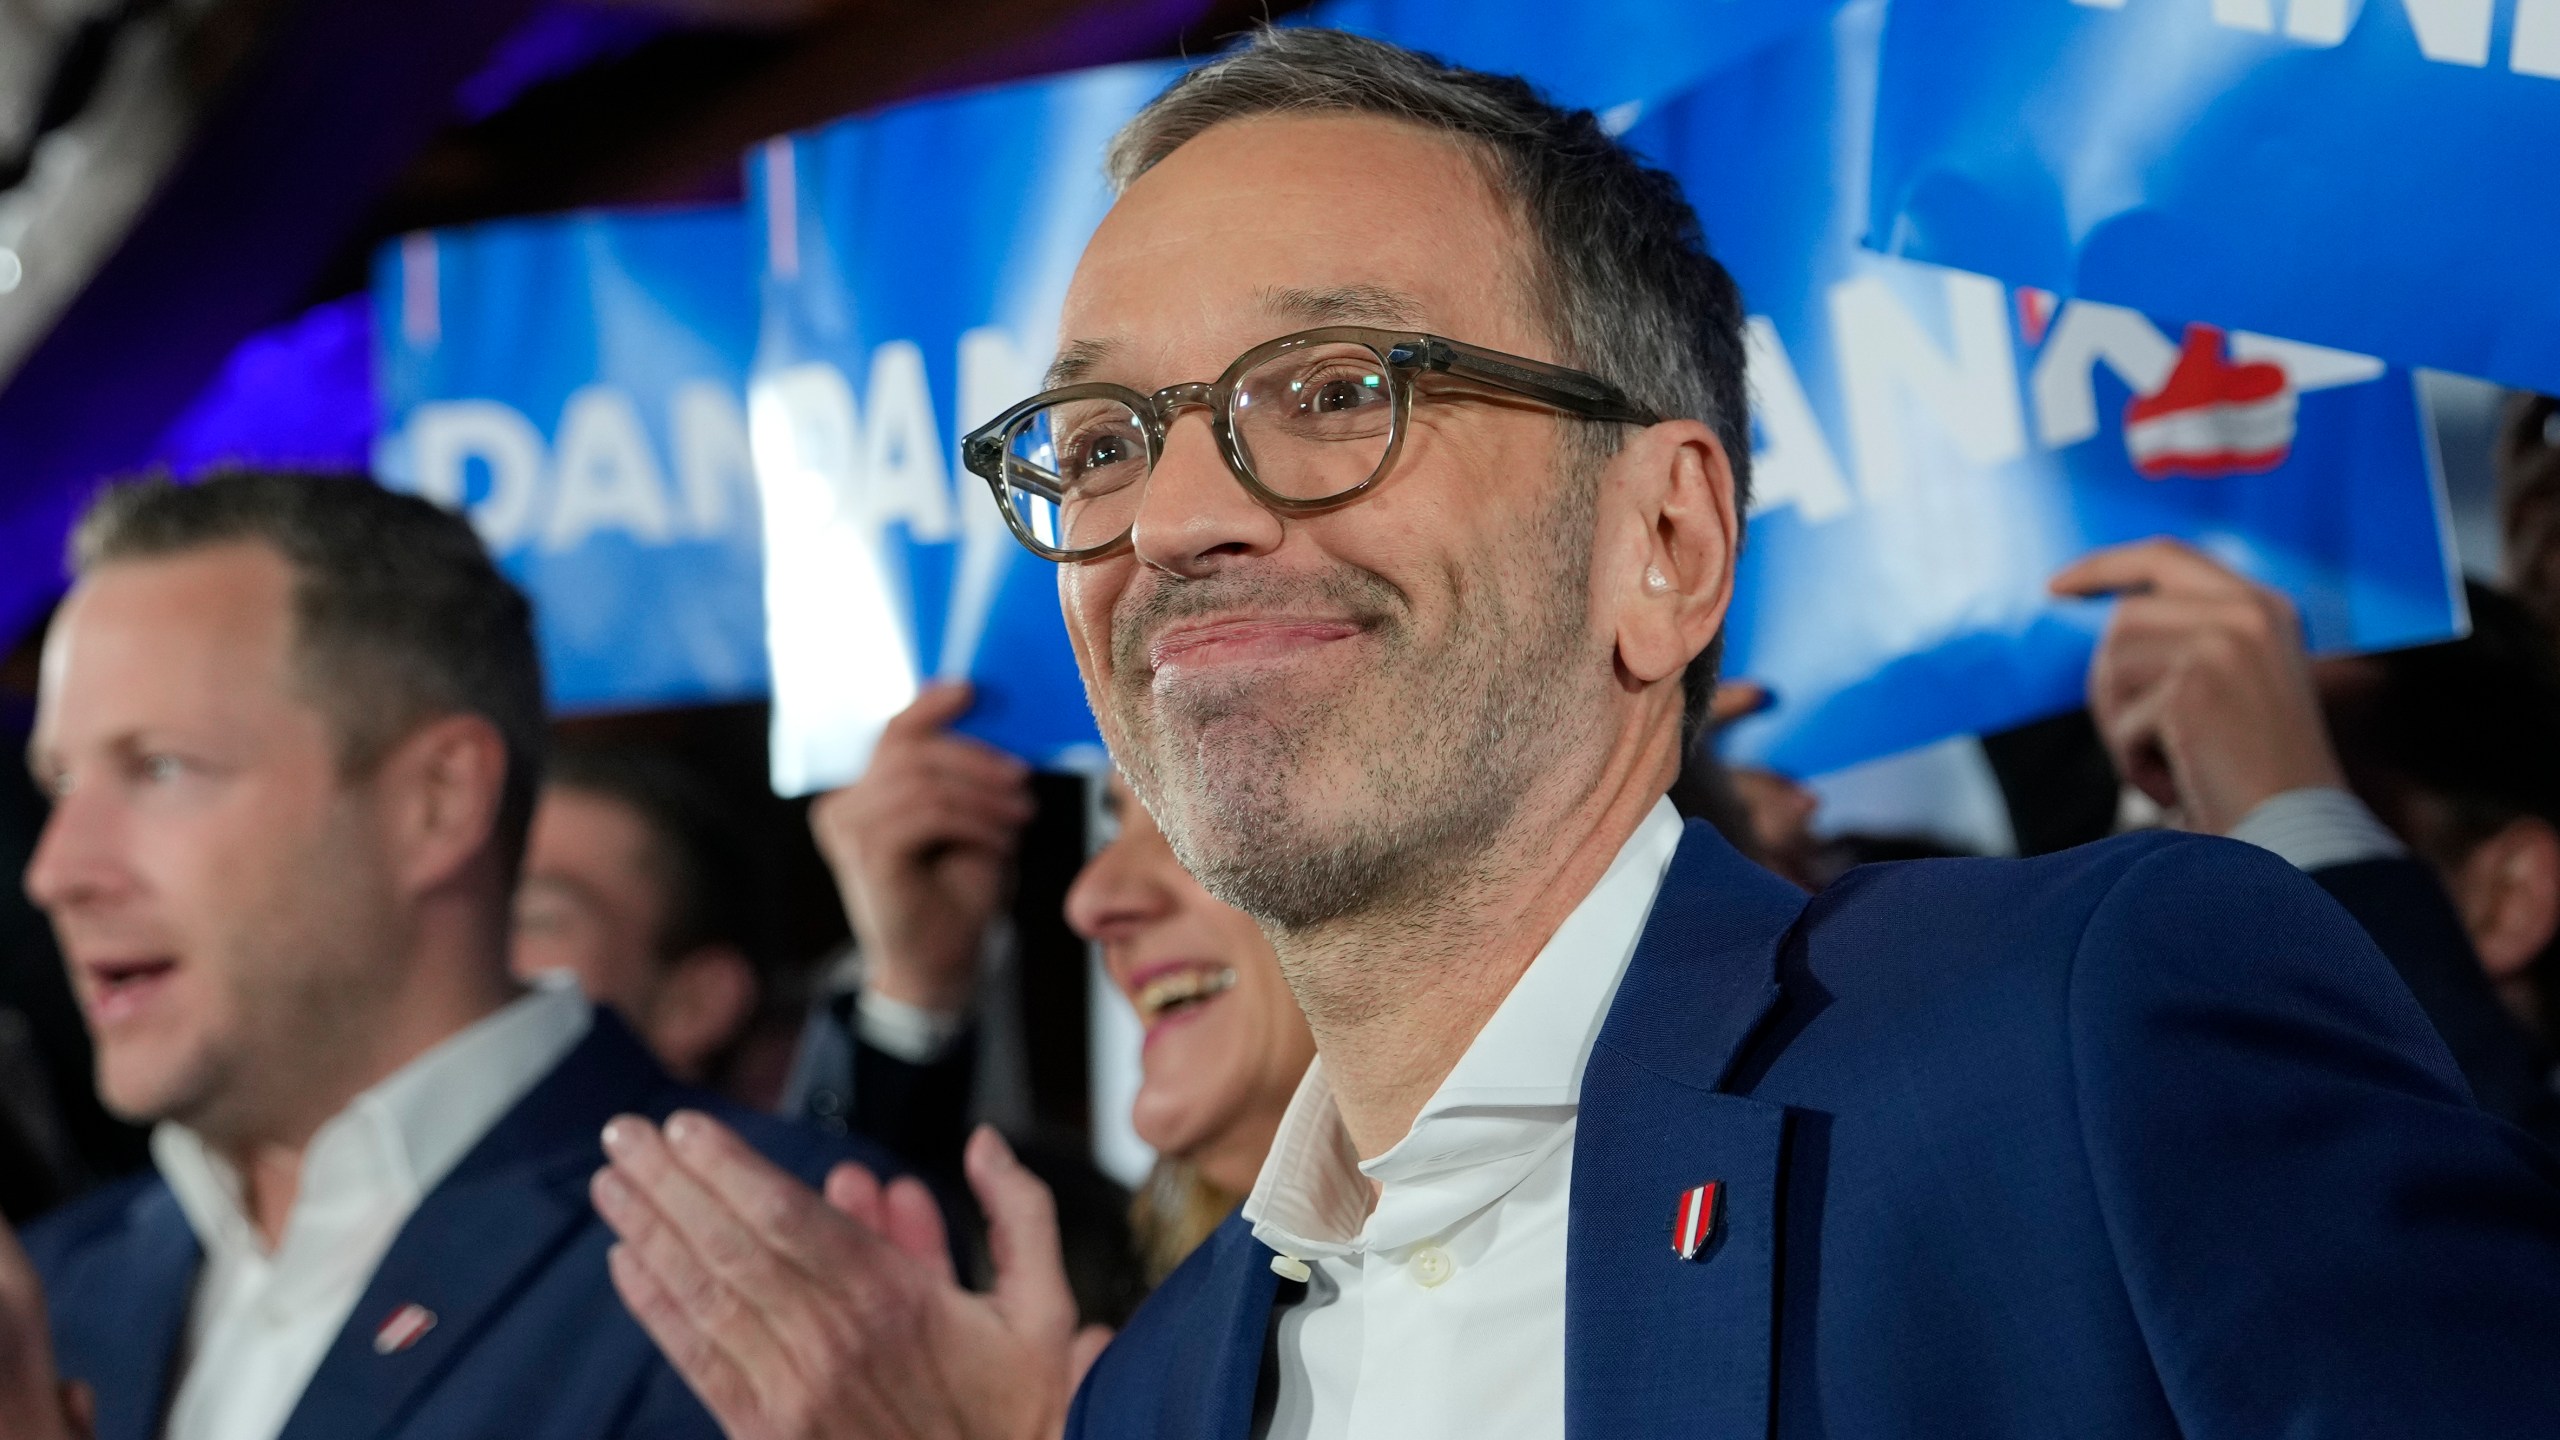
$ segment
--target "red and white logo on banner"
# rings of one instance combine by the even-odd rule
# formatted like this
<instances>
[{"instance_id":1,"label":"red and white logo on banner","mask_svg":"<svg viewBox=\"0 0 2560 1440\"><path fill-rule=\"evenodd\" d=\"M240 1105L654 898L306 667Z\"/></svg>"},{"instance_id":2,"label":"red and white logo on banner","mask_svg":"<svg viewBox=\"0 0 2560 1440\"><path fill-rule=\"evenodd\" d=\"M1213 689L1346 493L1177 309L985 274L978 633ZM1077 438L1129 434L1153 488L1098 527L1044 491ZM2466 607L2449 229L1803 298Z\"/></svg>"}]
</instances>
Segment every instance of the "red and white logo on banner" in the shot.
<instances>
[{"instance_id":1,"label":"red and white logo on banner","mask_svg":"<svg viewBox=\"0 0 2560 1440\"><path fill-rule=\"evenodd\" d=\"M2129 457L2140 475L2155 480L2180 475L2206 478L2271 471L2284 462L2295 440L2298 394L2284 366L2262 359L2234 363L2225 358L2224 332L2210 325L2189 324L2177 362L2159 389L2128 401L2123 432Z\"/></svg>"},{"instance_id":2,"label":"red and white logo on banner","mask_svg":"<svg viewBox=\"0 0 2560 1440\"><path fill-rule=\"evenodd\" d=\"M1721 1181L1710 1181L1683 1192L1676 1207L1671 1228L1672 1249L1681 1260L1696 1260L1713 1238L1720 1218Z\"/></svg>"}]
</instances>

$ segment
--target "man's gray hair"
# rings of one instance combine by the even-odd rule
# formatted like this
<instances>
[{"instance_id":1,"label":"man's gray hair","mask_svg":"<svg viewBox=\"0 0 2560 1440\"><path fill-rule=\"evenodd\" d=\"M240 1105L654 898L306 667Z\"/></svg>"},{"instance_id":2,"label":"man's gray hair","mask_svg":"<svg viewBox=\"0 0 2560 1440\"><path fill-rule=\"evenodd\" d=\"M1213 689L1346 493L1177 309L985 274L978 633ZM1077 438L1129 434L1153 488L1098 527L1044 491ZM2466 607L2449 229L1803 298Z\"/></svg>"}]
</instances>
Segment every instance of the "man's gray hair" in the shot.
<instances>
[{"instance_id":1,"label":"man's gray hair","mask_svg":"<svg viewBox=\"0 0 2560 1440\"><path fill-rule=\"evenodd\" d=\"M1700 223L1674 178L1641 162L1586 110L1567 110L1548 101L1524 80L1467 70L1382 42L1327 29L1265 27L1240 49L1186 74L1123 128L1106 152L1106 172L1122 189L1185 143L1221 123L1263 115L1345 113L1388 117L1455 137L1483 155L1495 190L1516 205L1532 242L1530 282L1561 361L1603 378L1658 415L1699 419L1715 431L1731 459L1738 505L1747 505L1750 455L1741 301L1733 280L1707 249ZM1722 643L1720 635L1684 674L1685 742L1703 729ZM1592 426L1603 459L1620 443L1616 427Z\"/></svg>"},{"instance_id":2,"label":"man's gray hair","mask_svg":"<svg viewBox=\"0 0 2560 1440\"><path fill-rule=\"evenodd\" d=\"M110 564L174 556L225 544L264 544L293 571L293 656L304 693L335 723L344 773L368 776L393 747L424 722L454 713L476 714L493 724L507 745L506 775L493 843L510 884L521 858L541 780L547 737L543 684L528 601L495 567L467 521L421 498L385 491L361 476L236 470L185 485L161 477L124 481L104 490L81 518L71 540L71 564L82 576Z\"/></svg>"}]
</instances>

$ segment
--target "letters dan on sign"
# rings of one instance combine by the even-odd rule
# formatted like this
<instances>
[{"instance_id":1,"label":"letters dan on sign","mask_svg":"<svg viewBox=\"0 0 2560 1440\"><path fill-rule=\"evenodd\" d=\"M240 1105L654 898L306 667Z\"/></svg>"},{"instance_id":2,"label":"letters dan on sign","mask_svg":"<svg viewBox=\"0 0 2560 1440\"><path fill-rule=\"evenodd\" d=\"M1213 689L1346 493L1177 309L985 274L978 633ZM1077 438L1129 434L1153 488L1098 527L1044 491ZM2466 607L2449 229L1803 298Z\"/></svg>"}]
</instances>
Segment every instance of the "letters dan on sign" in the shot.
<instances>
[{"instance_id":1,"label":"letters dan on sign","mask_svg":"<svg viewBox=\"0 0 2560 1440\"><path fill-rule=\"evenodd\" d=\"M383 253L376 292L385 431L375 467L385 481L466 513L500 564L532 597L554 705L573 711L759 698L766 692L760 521L745 402L745 376L755 321L744 218L736 209L550 218L415 235Z\"/></svg>"}]
</instances>

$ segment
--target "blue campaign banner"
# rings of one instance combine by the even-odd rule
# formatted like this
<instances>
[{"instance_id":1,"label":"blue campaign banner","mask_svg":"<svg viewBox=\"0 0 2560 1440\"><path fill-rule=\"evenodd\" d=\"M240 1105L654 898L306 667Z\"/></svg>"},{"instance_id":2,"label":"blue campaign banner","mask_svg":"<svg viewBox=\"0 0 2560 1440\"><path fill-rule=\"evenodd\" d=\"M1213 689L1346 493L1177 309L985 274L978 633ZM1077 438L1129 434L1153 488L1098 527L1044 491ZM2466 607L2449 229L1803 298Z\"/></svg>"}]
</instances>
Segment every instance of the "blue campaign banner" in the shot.
<instances>
[{"instance_id":1,"label":"blue campaign banner","mask_svg":"<svg viewBox=\"0 0 2560 1440\"><path fill-rule=\"evenodd\" d=\"M2549 257L2560 228L2560 187L2549 183L2550 141L2560 133L2560 0L1898 0L1885 37L1868 242L1887 253L1955 265L2070 294L2259 329L2542 390L2560 392L2560 273Z\"/></svg>"},{"instance_id":2,"label":"blue campaign banner","mask_svg":"<svg viewBox=\"0 0 2560 1440\"><path fill-rule=\"evenodd\" d=\"M755 324L746 220L735 207L648 213L588 214L414 234L384 248L376 264L377 372L385 424L374 467L385 484L425 495L468 514L504 570L532 596L553 704L565 712L762 698L767 688L758 509L743 398Z\"/></svg>"},{"instance_id":3,"label":"blue campaign banner","mask_svg":"<svg viewBox=\"0 0 2560 1440\"><path fill-rule=\"evenodd\" d=\"M2446 637L2465 624L2434 461L2409 374L2361 355L2147 315L1879 255L1860 246L1883 0L1852 0L1832 18L1651 111L1627 138L1680 176L1749 305L1757 487L1725 668L1769 685L1776 706L1728 732L1730 757L1809 776L1955 734L1984 732L2077 706L2104 604L2048 599L2045 578L2092 547L2161 534L2181 536L2296 599L2317 649L2381 648Z\"/></svg>"},{"instance_id":4,"label":"blue campaign banner","mask_svg":"<svg viewBox=\"0 0 2560 1440\"><path fill-rule=\"evenodd\" d=\"M1828 14L1840 0L1587 0L1561 7L1549 0L1328 0L1301 15L1304 23L1350 30L1392 41L1474 69L1527 76L1558 101L1631 121L1643 105L1668 97Z\"/></svg>"},{"instance_id":5,"label":"blue campaign banner","mask_svg":"<svg viewBox=\"0 0 2560 1440\"><path fill-rule=\"evenodd\" d=\"M1078 769L1099 757L1098 741L1060 615L1054 568L1016 544L984 482L960 467L959 436L1041 388L1067 281L1084 243L1111 202L1099 163L1110 134L1179 72L1172 62L1119 66L915 103L767 144L748 167L762 281L762 319L750 389L751 432L765 505L768 614L775 704L772 759L776 790L797 795L858 775L882 726L929 675L973 680L978 701L959 728L1042 765Z\"/></svg>"}]
</instances>

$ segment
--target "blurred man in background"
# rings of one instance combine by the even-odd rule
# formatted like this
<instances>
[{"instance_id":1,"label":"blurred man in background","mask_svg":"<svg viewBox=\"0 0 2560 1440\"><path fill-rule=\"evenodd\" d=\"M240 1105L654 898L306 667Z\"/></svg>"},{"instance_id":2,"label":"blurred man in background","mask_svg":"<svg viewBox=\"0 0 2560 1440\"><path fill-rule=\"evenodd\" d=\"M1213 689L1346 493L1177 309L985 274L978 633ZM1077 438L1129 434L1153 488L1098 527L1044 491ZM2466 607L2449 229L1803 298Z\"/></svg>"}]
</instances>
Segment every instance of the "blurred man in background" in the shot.
<instances>
[{"instance_id":1,"label":"blurred man in background","mask_svg":"<svg viewBox=\"0 0 2560 1440\"><path fill-rule=\"evenodd\" d=\"M404 1415L407 1437L711 1435L712 1421L618 1305L606 1271L607 1234L582 1194L599 1129L614 1113L713 1103L672 1083L623 1026L562 983L528 991L508 973L509 908L544 762L542 688L528 608L460 517L356 479L240 473L185 487L152 481L110 489L76 532L77 581L50 630L30 762L54 806L24 883L54 924L97 1046L98 1090L120 1116L152 1124L156 1172L77 1200L28 1232L34 1269L0 1236L0 1435L47 1440L93 1421L102 1440L246 1440L374 1434ZM817 1177L844 1149L729 1112L797 1173Z\"/></svg>"},{"instance_id":2,"label":"blurred man in background","mask_svg":"<svg viewBox=\"0 0 2560 1440\"><path fill-rule=\"evenodd\" d=\"M762 998L761 891L745 839L709 786L670 758L634 748L572 747L555 753L533 821L514 913L512 970L522 980L556 970L571 973L591 1000L613 1006L676 1079L721 1089L727 1059L745 1034Z\"/></svg>"}]
</instances>

